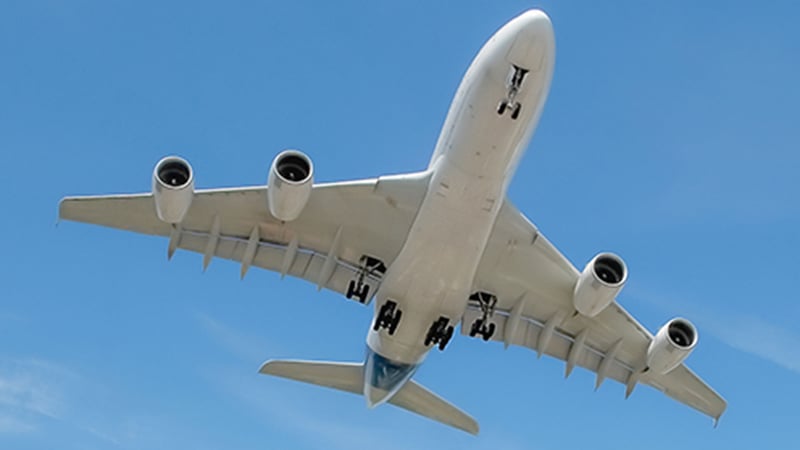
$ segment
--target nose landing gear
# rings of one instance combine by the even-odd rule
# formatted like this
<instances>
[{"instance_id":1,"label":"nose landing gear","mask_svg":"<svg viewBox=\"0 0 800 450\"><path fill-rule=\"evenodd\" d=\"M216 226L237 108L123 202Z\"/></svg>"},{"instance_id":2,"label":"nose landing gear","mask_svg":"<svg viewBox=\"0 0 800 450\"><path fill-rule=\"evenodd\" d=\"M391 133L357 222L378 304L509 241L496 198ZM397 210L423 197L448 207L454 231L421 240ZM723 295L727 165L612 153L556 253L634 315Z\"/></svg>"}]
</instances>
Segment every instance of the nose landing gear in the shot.
<instances>
[{"instance_id":1,"label":"nose landing gear","mask_svg":"<svg viewBox=\"0 0 800 450\"><path fill-rule=\"evenodd\" d=\"M484 341L490 340L494 333L496 328L496 324L489 322L494 312L494 308L497 302L497 296L483 291L478 291L469 297L470 301L477 302L482 312L482 316L471 325L469 336L474 337L480 335Z\"/></svg>"},{"instance_id":2,"label":"nose landing gear","mask_svg":"<svg viewBox=\"0 0 800 450\"><path fill-rule=\"evenodd\" d=\"M453 325L449 325L449 319L441 315L431 326L424 341L424 345L438 345L439 349L443 351L452 337L454 329Z\"/></svg>"},{"instance_id":3,"label":"nose landing gear","mask_svg":"<svg viewBox=\"0 0 800 450\"><path fill-rule=\"evenodd\" d=\"M510 115L512 120L516 120L519 116L522 105L515 100L518 93L521 87L528 70L512 64L512 70L509 78L508 87L508 92L506 98L501 100L497 108L497 113L502 116L507 110L512 111Z\"/></svg>"}]
</instances>

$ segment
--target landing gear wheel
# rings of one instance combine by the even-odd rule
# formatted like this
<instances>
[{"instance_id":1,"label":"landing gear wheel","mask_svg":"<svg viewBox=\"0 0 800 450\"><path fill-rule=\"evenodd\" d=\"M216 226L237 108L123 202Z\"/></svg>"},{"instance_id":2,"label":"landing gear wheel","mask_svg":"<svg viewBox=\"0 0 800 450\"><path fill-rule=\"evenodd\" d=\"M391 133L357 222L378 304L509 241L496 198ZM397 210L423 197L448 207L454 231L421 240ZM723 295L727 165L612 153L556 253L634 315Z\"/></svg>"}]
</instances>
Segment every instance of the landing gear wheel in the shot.
<instances>
[{"instance_id":1,"label":"landing gear wheel","mask_svg":"<svg viewBox=\"0 0 800 450\"><path fill-rule=\"evenodd\" d=\"M378 331L382 328L382 323L380 319L376 318L373 325L372 329L377 332Z\"/></svg>"},{"instance_id":2,"label":"landing gear wheel","mask_svg":"<svg viewBox=\"0 0 800 450\"><path fill-rule=\"evenodd\" d=\"M356 298L360 303L364 304L370 299L369 295L370 291L370 284L365 281L369 277L372 282L379 282L381 278L386 272L386 266L382 261L374 257L367 255L362 255L359 261L359 266L354 278L349 282L347 290L345 294L348 299Z\"/></svg>"},{"instance_id":3,"label":"landing gear wheel","mask_svg":"<svg viewBox=\"0 0 800 450\"><path fill-rule=\"evenodd\" d=\"M365 303L368 298L369 298L370 286L367 284L363 284L356 294L355 292L353 296L357 297L360 303Z\"/></svg>"},{"instance_id":4,"label":"landing gear wheel","mask_svg":"<svg viewBox=\"0 0 800 450\"><path fill-rule=\"evenodd\" d=\"M387 328L388 334L393 335L396 330L402 316L402 311L397 308L397 303L388 299L381 307L376 316L372 329L377 332L382 328Z\"/></svg>"},{"instance_id":5,"label":"landing gear wheel","mask_svg":"<svg viewBox=\"0 0 800 450\"><path fill-rule=\"evenodd\" d=\"M429 330L424 341L425 346L434 345L438 345L439 350L444 350L452 336L455 328L449 324L449 320L446 316L441 316L435 321L434 321Z\"/></svg>"},{"instance_id":6,"label":"landing gear wheel","mask_svg":"<svg viewBox=\"0 0 800 450\"><path fill-rule=\"evenodd\" d=\"M387 330L389 335L393 335L399 323L402 316L402 312L401 310L397 310L394 315L391 322L387 328Z\"/></svg>"},{"instance_id":7,"label":"landing gear wheel","mask_svg":"<svg viewBox=\"0 0 800 450\"><path fill-rule=\"evenodd\" d=\"M470 337L474 337L478 335L483 324L483 320L481 319L477 319L471 326L469 334Z\"/></svg>"},{"instance_id":8,"label":"landing gear wheel","mask_svg":"<svg viewBox=\"0 0 800 450\"><path fill-rule=\"evenodd\" d=\"M501 115L505 112L508 105L508 104L507 100L502 100L499 104L497 108L497 111L498 115Z\"/></svg>"},{"instance_id":9,"label":"landing gear wheel","mask_svg":"<svg viewBox=\"0 0 800 450\"><path fill-rule=\"evenodd\" d=\"M481 311L481 315L471 324L469 335L472 337L480 336L485 341L490 340L496 329L496 324L489 321L493 315L495 306L497 302L497 297L489 292L477 291L468 298L473 305L477 304Z\"/></svg>"},{"instance_id":10,"label":"landing gear wheel","mask_svg":"<svg viewBox=\"0 0 800 450\"><path fill-rule=\"evenodd\" d=\"M440 351L444 351L447 345L452 337L454 331L454 327L449 325L446 329L446 330L444 335L439 342L438 345Z\"/></svg>"},{"instance_id":11,"label":"landing gear wheel","mask_svg":"<svg viewBox=\"0 0 800 450\"><path fill-rule=\"evenodd\" d=\"M494 323L489 323L482 334L482 337L484 341L489 341L493 335L495 331L496 327Z\"/></svg>"},{"instance_id":12,"label":"landing gear wheel","mask_svg":"<svg viewBox=\"0 0 800 450\"><path fill-rule=\"evenodd\" d=\"M514 107L512 112L511 114L511 118L512 120L516 120L519 116L521 109L522 105L519 103L517 103Z\"/></svg>"}]
</instances>

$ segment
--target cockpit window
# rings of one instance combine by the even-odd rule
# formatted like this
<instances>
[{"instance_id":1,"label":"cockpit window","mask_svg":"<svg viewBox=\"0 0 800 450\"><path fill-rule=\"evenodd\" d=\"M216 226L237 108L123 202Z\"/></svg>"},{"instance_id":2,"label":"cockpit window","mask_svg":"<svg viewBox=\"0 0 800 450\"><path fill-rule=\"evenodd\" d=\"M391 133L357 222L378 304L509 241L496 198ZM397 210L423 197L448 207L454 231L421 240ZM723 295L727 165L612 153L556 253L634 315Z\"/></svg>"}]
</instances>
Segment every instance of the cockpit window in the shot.
<instances>
[{"instance_id":1,"label":"cockpit window","mask_svg":"<svg viewBox=\"0 0 800 450\"><path fill-rule=\"evenodd\" d=\"M367 353L366 370L366 375L371 386L380 389L387 391L391 391L400 386L411 377L418 367L416 364L409 364L393 361L378 354L368 349Z\"/></svg>"}]
</instances>

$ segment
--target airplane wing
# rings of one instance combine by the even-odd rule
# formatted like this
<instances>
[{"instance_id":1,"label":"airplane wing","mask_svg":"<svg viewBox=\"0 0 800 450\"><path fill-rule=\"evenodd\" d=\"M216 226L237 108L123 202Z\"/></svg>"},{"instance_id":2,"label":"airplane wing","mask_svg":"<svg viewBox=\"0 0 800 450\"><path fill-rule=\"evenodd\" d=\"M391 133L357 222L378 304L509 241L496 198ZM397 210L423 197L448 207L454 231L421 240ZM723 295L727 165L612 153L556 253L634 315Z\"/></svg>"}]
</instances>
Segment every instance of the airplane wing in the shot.
<instances>
[{"instance_id":1,"label":"airplane wing","mask_svg":"<svg viewBox=\"0 0 800 450\"><path fill-rule=\"evenodd\" d=\"M242 278L251 265L307 280L314 284L343 294L347 292L349 282L357 276L363 255L368 255L388 266L400 251L427 189L427 173L384 176L372 179L314 185L309 201L299 218L286 224L270 216L267 205L267 188L263 186L196 191L189 211L178 227L160 221L156 215L153 196L149 193L125 195L71 197L63 198L58 211L61 219L88 223L146 234L169 237L168 256L178 248L204 254L203 268L215 257L242 262L241 272ZM370 301L380 282L382 271L378 269L368 274L363 281L371 288L363 303Z\"/></svg>"},{"instance_id":2,"label":"airplane wing","mask_svg":"<svg viewBox=\"0 0 800 450\"><path fill-rule=\"evenodd\" d=\"M501 210L480 264L476 278L476 288L495 294L498 299L493 320L497 327L491 339L514 345L523 346L565 361L567 377L576 365L597 373L596 388L608 377L626 385L626 398L638 383L645 383L663 392L670 397L718 420L726 407L726 401L684 364L664 374L644 371L647 349L654 336L615 301L593 318L573 314L572 293L580 272L537 229L525 216L506 200ZM470 305L463 319L462 334L469 334L469 325L482 315L478 306Z\"/></svg>"}]
</instances>

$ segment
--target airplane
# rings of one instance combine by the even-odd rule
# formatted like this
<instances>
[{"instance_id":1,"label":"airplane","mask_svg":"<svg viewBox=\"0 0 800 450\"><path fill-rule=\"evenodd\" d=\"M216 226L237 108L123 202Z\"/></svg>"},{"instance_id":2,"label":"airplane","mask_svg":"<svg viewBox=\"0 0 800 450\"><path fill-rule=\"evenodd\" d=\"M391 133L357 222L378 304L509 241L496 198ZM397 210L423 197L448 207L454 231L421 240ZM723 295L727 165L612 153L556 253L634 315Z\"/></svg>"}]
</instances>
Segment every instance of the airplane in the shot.
<instances>
[{"instance_id":1,"label":"airplane","mask_svg":"<svg viewBox=\"0 0 800 450\"><path fill-rule=\"evenodd\" d=\"M483 46L467 70L451 104L428 167L420 172L341 182L315 184L312 159L298 150L284 150L273 159L266 186L195 190L193 169L185 159L173 155L160 160L154 168L151 193L65 198L60 201L59 218L169 238L168 258L179 248L202 254L204 271L214 257L241 262L241 278L254 266L303 279L365 305L374 303L374 316L367 334L365 361L348 363L278 360L264 362L259 372L363 395L369 408L388 403L476 435L480 428L474 418L411 379L433 347L445 350L459 323L461 335L523 347L565 361L567 377L578 366L596 373L596 389L608 378L624 384L626 399L640 382L719 421L727 402L683 363L699 341L697 330L687 318L672 318L653 335L615 301L628 277L627 265L616 253L599 253L580 271L506 198L507 188L537 126L551 84L555 53L554 33L550 19L542 10L528 10L501 27Z\"/></svg>"}]
</instances>

